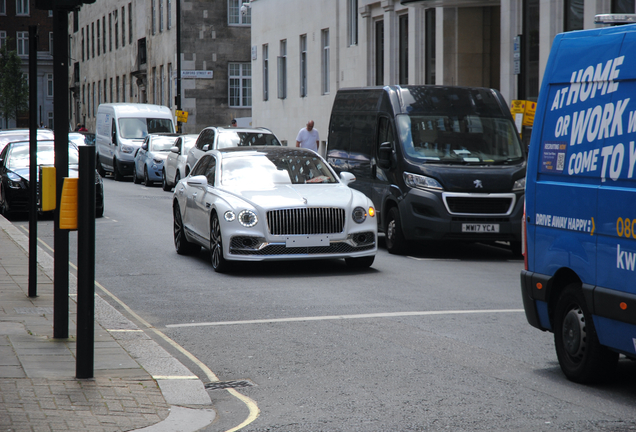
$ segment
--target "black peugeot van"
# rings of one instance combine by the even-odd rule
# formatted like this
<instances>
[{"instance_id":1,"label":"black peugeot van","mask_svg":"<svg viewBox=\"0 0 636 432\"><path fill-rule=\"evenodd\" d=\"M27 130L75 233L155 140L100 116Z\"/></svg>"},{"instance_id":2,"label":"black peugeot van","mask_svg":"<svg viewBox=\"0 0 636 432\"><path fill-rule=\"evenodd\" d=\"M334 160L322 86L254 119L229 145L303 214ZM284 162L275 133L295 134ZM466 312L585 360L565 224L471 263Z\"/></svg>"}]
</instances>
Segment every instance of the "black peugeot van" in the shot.
<instances>
[{"instance_id":1,"label":"black peugeot van","mask_svg":"<svg viewBox=\"0 0 636 432\"><path fill-rule=\"evenodd\" d=\"M387 86L378 87L339 89L335 98L329 125L327 160L336 171L351 171L358 179L350 186L363 192L372 199L378 212L379 230L386 232L386 245L390 253L402 253L410 240L447 240L477 242L508 241L514 254L520 254L526 157L509 109L502 95L495 89L442 86Z\"/></svg>"}]
</instances>

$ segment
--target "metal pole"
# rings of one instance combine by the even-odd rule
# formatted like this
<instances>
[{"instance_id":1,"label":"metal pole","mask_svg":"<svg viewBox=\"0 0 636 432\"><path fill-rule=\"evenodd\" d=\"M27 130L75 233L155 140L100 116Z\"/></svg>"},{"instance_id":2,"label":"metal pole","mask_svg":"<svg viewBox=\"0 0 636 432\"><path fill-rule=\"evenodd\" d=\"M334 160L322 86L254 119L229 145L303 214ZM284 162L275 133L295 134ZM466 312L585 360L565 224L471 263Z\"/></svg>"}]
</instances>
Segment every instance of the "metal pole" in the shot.
<instances>
[{"instance_id":1,"label":"metal pole","mask_svg":"<svg viewBox=\"0 0 636 432\"><path fill-rule=\"evenodd\" d=\"M95 156L95 146L80 146L79 151L78 211L78 261L77 312L76 374L76 378L92 378L94 373L94 316L95 274Z\"/></svg>"},{"instance_id":2,"label":"metal pole","mask_svg":"<svg viewBox=\"0 0 636 432\"><path fill-rule=\"evenodd\" d=\"M54 128L55 165L56 171L56 204L54 230L54 317L53 338L68 339L69 331L69 267L68 263L69 255L69 236L68 231L59 228L60 216L59 211L64 177L68 177L68 134L69 130L68 87L68 11L60 8L54 8L54 103L55 107Z\"/></svg>"},{"instance_id":3,"label":"metal pole","mask_svg":"<svg viewBox=\"0 0 636 432\"><path fill-rule=\"evenodd\" d=\"M29 26L29 138L30 145L29 152L30 159L29 174L29 191L30 195L29 210L29 264L28 287L28 297L37 297L37 187L38 183L37 146L37 55L38 40L37 26Z\"/></svg>"}]
</instances>

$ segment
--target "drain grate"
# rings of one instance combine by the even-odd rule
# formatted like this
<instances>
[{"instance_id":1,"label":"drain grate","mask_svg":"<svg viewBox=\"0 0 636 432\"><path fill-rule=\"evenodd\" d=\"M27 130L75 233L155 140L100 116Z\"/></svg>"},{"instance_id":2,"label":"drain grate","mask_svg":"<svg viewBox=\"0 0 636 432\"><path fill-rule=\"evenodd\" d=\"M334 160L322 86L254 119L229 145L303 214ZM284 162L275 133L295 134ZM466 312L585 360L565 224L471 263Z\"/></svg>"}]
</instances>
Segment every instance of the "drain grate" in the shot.
<instances>
[{"instance_id":1,"label":"drain grate","mask_svg":"<svg viewBox=\"0 0 636 432\"><path fill-rule=\"evenodd\" d=\"M251 387L256 385L255 383L249 380L231 380L229 381L222 381L212 382L204 384L204 387L209 390L215 390L232 388L236 388Z\"/></svg>"}]
</instances>

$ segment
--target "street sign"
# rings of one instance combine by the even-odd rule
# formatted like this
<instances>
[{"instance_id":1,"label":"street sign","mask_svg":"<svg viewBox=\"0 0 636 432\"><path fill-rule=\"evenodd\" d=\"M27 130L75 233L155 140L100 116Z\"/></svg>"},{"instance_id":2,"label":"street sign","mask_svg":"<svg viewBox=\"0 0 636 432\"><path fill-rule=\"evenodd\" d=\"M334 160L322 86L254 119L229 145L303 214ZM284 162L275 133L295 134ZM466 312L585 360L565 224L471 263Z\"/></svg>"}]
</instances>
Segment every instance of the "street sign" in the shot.
<instances>
[{"instance_id":1,"label":"street sign","mask_svg":"<svg viewBox=\"0 0 636 432\"><path fill-rule=\"evenodd\" d=\"M176 114L177 120L178 122L187 123L188 115L188 111L176 110Z\"/></svg>"}]
</instances>

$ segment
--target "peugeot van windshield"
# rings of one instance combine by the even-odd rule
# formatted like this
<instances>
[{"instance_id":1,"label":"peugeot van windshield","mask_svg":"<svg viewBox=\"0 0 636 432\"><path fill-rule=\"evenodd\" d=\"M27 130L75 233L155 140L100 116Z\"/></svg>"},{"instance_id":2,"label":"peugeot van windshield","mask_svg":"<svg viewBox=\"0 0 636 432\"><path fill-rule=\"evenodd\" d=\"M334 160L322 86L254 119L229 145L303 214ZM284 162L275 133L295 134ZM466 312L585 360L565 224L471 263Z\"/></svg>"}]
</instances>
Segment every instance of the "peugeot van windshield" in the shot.
<instances>
[{"instance_id":1,"label":"peugeot van windshield","mask_svg":"<svg viewBox=\"0 0 636 432\"><path fill-rule=\"evenodd\" d=\"M522 147L513 124L509 119L498 117L486 117L475 115L449 115L445 114L435 115L417 113L396 115L396 121L400 143L407 158L418 163L473 164L487 165L500 164L513 164L522 162L524 158Z\"/></svg>"},{"instance_id":2,"label":"peugeot van windshield","mask_svg":"<svg viewBox=\"0 0 636 432\"><path fill-rule=\"evenodd\" d=\"M128 139L144 139L148 134L165 132L174 133L172 120L168 119L146 118L119 118L120 137Z\"/></svg>"}]
</instances>

